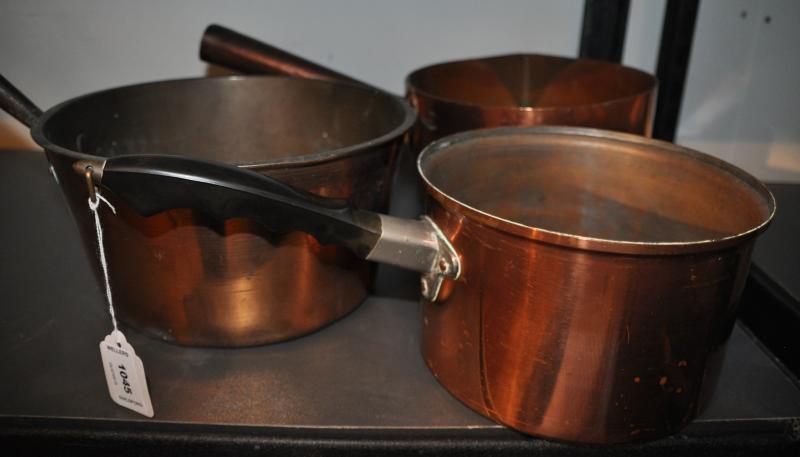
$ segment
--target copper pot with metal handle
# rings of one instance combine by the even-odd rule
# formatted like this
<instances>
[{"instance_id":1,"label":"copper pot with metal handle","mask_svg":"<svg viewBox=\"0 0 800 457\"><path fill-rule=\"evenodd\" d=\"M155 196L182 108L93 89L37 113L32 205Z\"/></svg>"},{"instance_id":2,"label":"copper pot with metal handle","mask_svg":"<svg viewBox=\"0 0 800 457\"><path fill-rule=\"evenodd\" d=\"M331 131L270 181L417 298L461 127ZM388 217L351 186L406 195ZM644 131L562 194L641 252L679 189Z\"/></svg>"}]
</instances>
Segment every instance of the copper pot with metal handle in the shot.
<instances>
[{"instance_id":1,"label":"copper pot with metal handle","mask_svg":"<svg viewBox=\"0 0 800 457\"><path fill-rule=\"evenodd\" d=\"M151 153L168 154L219 161L270 176L312 193L345 200L361 208L383 211L387 206L394 163L416 116L404 100L379 91L352 84L273 77L237 77L179 80L137 85L102 91L63 103L43 113L0 76L0 104L32 129L33 138L44 148L77 223L91 261L97 267L97 250L92 217L87 207L88 190L85 181L70 170L76 161ZM119 318L159 338L184 345L241 346L279 341L303 335L346 315L363 301L370 285L372 266L339 246L322 246L312 237L299 231L274 233L246 218L216 219L182 206L145 218L110 194L118 215L103 218L111 279Z\"/></svg>"},{"instance_id":2,"label":"copper pot with metal handle","mask_svg":"<svg viewBox=\"0 0 800 457\"><path fill-rule=\"evenodd\" d=\"M445 388L475 411L528 434L581 443L614 443L657 438L677 431L700 412L719 371L722 354L731 331L756 236L767 227L776 209L773 197L762 184L742 170L713 157L681 147L635 135L576 127L491 128L438 139L422 152L417 163L428 194L428 213L420 220L406 220L356 209L336 201L322 200L255 173L219 164L173 157L116 157L75 162L75 177L82 177L91 166L91 182L148 216L175 207L191 207L218 220L245 217L278 233L301 229L321 242L342 245L364 258L421 271L424 302L422 352L428 366ZM45 143L48 137L40 132L36 137Z\"/></svg>"},{"instance_id":3,"label":"copper pot with metal handle","mask_svg":"<svg viewBox=\"0 0 800 457\"><path fill-rule=\"evenodd\" d=\"M639 70L610 62L532 54L513 54L440 63L415 70L406 77L406 96L418 110L418 119L412 144L417 152L431 141L453 133L480 128L508 126L557 125L592 127L651 136L657 86L656 77ZM364 83L312 62L218 25L210 25L201 39L200 56L205 61L250 74L283 74L306 78Z\"/></svg>"}]
</instances>

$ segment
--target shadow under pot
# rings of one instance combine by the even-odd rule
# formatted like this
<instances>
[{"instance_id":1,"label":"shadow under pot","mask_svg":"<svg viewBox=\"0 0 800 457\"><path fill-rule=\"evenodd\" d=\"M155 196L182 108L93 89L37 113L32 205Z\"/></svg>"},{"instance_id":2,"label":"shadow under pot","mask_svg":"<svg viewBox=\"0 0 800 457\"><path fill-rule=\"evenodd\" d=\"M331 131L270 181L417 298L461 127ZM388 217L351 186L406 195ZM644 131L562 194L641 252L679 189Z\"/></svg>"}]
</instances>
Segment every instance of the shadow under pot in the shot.
<instances>
[{"instance_id":1,"label":"shadow under pot","mask_svg":"<svg viewBox=\"0 0 800 457\"><path fill-rule=\"evenodd\" d=\"M342 200L360 208L386 211L394 165L415 115L404 99L353 84L273 77L228 77L167 81L117 88L87 95L62 103L43 114L3 79L3 106L32 128L33 138L44 148L77 223L95 272L99 272L94 221L87 204L89 193L85 177L72 172L75 161L125 160L145 154L164 154L220 162L271 177L314 194ZM117 316L123 321L163 340L191 346L243 346L279 341L303 335L346 315L364 300L369 288L374 267L340 246L323 246L313 237L298 231L274 232L248 218L215 218L182 204L156 214L141 215L112 193L107 195L117 212L100 211ZM190 191L181 187L171 190L179 195Z\"/></svg>"},{"instance_id":2,"label":"shadow under pot","mask_svg":"<svg viewBox=\"0 0 800 457\"><path fill-rule=\"evenodd\" d=\"M427 189L429 208L422 220L405 220L349 207L339 202L317 198L255 173L214 163L171 157L120 157L75 163L77 177L91 165L93 182L147 216L174 207L192 207L217 220L243 216L277 232L301 230L314 235L321 244L336 243L367 259L421 271L424 302L422 352L429 369L448 391L479 413L525 433L561 440L585 443L617 443L658 438L680 430L702 410L718 375L725 344L731 333L755 238L766 228L776 210L773 197L760 182L743 171L712 156L639 136L591 129L560 127L487 129L459 134L434 142L421 153L417 166Z\"/></svg>"}]
</instances>

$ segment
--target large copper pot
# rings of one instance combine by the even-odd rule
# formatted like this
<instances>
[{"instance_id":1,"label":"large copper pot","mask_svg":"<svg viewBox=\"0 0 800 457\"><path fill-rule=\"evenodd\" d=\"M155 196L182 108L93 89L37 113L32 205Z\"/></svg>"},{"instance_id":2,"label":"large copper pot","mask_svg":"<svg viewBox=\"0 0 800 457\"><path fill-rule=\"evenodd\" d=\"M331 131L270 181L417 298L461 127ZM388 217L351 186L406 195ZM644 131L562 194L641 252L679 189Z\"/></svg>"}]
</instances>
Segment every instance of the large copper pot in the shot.
<instances>
[{"instance_id":1,"label":"large copper pot","mask_svg":"<svg viewBox=\"0 0 800 457\"><path fill-rule=\"evenodd\" d=\"M170 154L219 161L268 175L315 194L343 199L359 207L381 211L386 209L394 161L415 118L412 110L401 98L353 84L274 77L232 77L169 81L118 88L81 97L54 107L44 114L0 77L0 103L32 128L33 137L44 148L80 230L92 263L97 266L97 249L92 216L87 206L88 189L85 180L71 171L76 160L142 154ZM321 246L314 238L299 232L274 233L246 218L220 220L187 208L178 208L144 218L113 195L108 195L118 214L103 218L111 281L117 314L125 322L165 340L187 345L240 346L278 341L308 333L350 312L364 300L370 283L371 265L338 246Z\"/></svg>"},{"instance_id":2,"label":"large copper pot","mask_svg":"<svg viewBox=\"0 0 800 457\"><path fill-rule=\"evenodd\" d=\"M515 54L440 63L415 70L406 77L406 97L418 109L418 120L413 138L413 149L418 152L431 141L453 133L480 128L507 126L559 125L592 127L651 136L657 86L657 79L648 73L610 62L532 54ZM200 57L206 61L249 74L280 74L323 80L340 80L365 84L350 77L218 25L210 25L201 39Z\"/></svg>"},{"instance_id":3,"label":"large copper pot","mask_svg":"<svg viewBox=\"0 0 800 457\"><path fill-rule=\"evenodd\" d=\"M765 186L740 169L708 155L641 136L583 128L539 127L478 130L447 137L430 144L418 158L418 169L428 191L428 216L416 221L385 216L312 197L257 174L217 164L166 157L122 157L75 163L76 177L92 166L92 181L146 215L174 207L196 207L216 218L245 217L278 231L305 230L321 242L344 245L362 257L421 271L424 302L422 353L429 368L446 389L477 412L525 433L562 440L586 443L615 443L656 438L679 430L701 411L715 382L747 273L754 241L772 219L776 203Z\"/></svg>"}]
</instances>

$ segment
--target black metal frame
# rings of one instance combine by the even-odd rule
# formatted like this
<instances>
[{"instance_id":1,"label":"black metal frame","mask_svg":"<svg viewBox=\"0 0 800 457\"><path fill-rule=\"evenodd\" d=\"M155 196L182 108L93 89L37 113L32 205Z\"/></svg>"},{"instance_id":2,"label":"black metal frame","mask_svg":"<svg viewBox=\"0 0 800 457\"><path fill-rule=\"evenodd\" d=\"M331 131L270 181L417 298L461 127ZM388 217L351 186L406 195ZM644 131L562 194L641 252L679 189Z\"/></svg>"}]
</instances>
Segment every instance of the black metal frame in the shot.
<instances>
[{"instance_id":1,"label":"black metal frame","mask_svg":"<svg viewBox=\"0 0 800 457\"><path fill-rule=\"evenodd\" d=\"M630 0L586 0L585 4L579 54L581 58L605 60L615 62L621 62L624 47Z\"/></svg>"},{"instance_id":2,"label":"black metal frame","mask_svg":"<svg viewBox=\"0 0 800 457\"><path fill-rule=\"evenodd\" d=\"M654 124L653 137L667 141L673 141L675 137L693 42L695 25L699 7L699 0L669 0L666 8L662 31L656 75L659 81L659 91Z\"/></svg>"},{"instance_id":3,"label":"black metal frame","mask_svg":"<svg viewBox=\"0 0 800 457\"><path fill-rule=\"evenodd\" d=\"M692 47L696 20L699 7L699 0L668 0L663 22L656 74L659 82L658 102L655 115L653 137L672 142L675 137ZM630 2L629 0L585 0L583 22L579 53L580 58L586 58L620 62L623 55Z\"/></svg>"}]
</instances>

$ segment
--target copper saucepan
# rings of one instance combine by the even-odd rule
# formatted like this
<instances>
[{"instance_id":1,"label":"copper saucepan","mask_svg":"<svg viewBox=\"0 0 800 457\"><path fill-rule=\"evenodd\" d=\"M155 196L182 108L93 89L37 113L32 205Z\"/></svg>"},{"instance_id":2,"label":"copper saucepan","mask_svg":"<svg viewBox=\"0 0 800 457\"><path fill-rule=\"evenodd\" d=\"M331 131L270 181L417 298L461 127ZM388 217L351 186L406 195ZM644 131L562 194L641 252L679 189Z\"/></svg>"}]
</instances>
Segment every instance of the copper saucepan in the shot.
<instances>
[{"instance_id":1,"label":"copper saucepan","mask_svg":"<svg viewBox=\"0 0 800 457\"><path fill-rule=\"evenodd\" d=\"M657 85L657 78L647 73L610 62L532 54L515 54L440 63L415 70L406 77L406 96L418 111L418 120L413 138L413 150L418 151L431 141L453 133L480 128L506 126L559 125L593 127L651 136ZM201 39L200 56L205 61L250 74L281 74L307 78L365 83L218 25L210 25Z\"/></svg>"},{"instance_id":2,"label":"copper saucepan","mask_svg":"<svg viewBox=\"0 0 800 457\"><path fill-rule=\"evenodd\" d=\"M418 158L418 171L427 188L428 212L422 220L405 220L358 209L307 194L251 171L203 161L161 156L126 156L82 160L73 165L79 180L90 166L92 182L147 216L176 207L191 207L218 220L236 217L255 221L277 233L301 229L324 243L336 243L365 258L421 271L424 302L422 354L431 371L452 394L481 414L526 433L563 440L587 443L613 443L656 438L679 430L702 409L719 370L724 347L732 329L754 242L773 217L776 203L765 186L744 171L711 156L641 136L591 129L560 127L483 129L443 138L429 145ZM70 146L40 129L35 136L48 150Z\"/></svg>"},{"instance_id":3,"label":"copper saucepan","mask_svg":"<svg viewBox=\"0 0 800 457\"><path fill-rule=\"evenodd\" d=\"M394 162L416 117L406 101L379 91L352 84L276 77L238 77L179 80L130 86L95 93L63 103L43 113L0 76L0 105L30 127L35 140L43 146L80 230L91 262L97 267L97 249L92 216L87 207L88 192L85 180L71 171L75 161L151 153L171 154L223 162L268 175L315 194L348 200L353 205L378 211L386 210ZM124 321L162 339L186 345L239 346L278 341L308 333L352 311L367 296L372 266L339 246L321 246L312 236L298 232L276 234L246 218L213 219L202 213L181 207L145 218L109 194L118 216L103 219L117 315Z\"/></svg>"}]
</instances>

